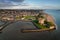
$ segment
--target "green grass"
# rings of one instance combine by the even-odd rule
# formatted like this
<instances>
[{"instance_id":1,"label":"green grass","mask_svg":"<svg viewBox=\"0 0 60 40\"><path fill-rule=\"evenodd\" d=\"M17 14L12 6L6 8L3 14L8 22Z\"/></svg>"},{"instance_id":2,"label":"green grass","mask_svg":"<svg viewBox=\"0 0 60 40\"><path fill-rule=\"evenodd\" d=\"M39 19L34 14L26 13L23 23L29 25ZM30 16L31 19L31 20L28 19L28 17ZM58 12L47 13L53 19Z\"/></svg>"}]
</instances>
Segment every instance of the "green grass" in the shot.
<instances>
[{"instance_id":1,"label":"green grass","mask_svg":"<svg viewBox=\"0 0 60 40\"><path fill-rule=\"evenodd\" d=\"M36 26L40 29L47 28L47 27L42 25L38 23L35 23Z\"/></svg>"},{"instance_id":2,"label":"green grass","mask_svg":"<svg viewBox=\"0 0 60 40\"><path fill-rule=\"evenodd\" d=\"M35 17L33 16L24 16L25 19L35 19Z\"/></svg>"},{"instance_id":3,"label":"green grass","mask_svg":"<svg viewBox=\"0 0 60 40\"><path fill-rule=\"evenodd\" d=\"M42 29L47 28L47 27L38 23L38 20L33 20L34 24L38 27L36 28Z\"/></svg>"},{"instance_id":4,"label":"green grass","mask_svg":"<svg viewBox=\"0 0 60 40\"><path fill-rule=\"evenodd\" d=\"M33 20L34 23L38 23L38 20Z\"/></svg>"}]
</instances>

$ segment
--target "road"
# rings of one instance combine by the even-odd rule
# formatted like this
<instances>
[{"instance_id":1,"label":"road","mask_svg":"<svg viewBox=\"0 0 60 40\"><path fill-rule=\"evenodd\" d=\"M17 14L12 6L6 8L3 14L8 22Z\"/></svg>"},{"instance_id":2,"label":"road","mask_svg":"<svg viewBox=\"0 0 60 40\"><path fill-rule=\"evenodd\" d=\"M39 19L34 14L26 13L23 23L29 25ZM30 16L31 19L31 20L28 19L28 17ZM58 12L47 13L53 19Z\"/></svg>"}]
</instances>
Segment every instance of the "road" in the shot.
<instances>
[{"instance_id":1,"label":"road","mask_svg":"<svg viewBox=\"0 0 60 40\"><path fill-rule=\"evenodd\" d=\"M55 39L53 31L52 33L50 32L36 32L26 33L22 33L21 30L22 28L26 29L29 28L30 30L30 28L34 29L36 27L30 22L25 22L20 21L13 23L9 25L2 30L4 32L0 33L0 40L51 40Z\"/></svg>"}]
</instances>

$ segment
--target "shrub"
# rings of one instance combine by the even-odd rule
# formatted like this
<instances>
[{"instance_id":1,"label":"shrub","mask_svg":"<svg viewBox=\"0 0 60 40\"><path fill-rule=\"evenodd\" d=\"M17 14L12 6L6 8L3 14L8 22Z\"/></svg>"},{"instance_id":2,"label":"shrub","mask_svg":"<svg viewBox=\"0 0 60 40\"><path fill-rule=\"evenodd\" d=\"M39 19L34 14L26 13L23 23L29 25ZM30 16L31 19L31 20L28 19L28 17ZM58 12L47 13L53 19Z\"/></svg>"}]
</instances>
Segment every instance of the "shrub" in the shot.
<instances>
[{"instance_id":1,"label":"shrub","mask_svg":"<svg viewBox=\"0 0 60 40\"><path fill-rule=\"evenodd\" d=\"M55 25L51 22L49 22L47 23L51 26Z\"/></svg>"},{"instance_id":2,"label":"shrub","mask_svg":"<svg viewBox=\"0 0 60 40\"><path fill-rule=\"evenodd\" d=\"M38 20L33 20L33 22L38 23Z\"/></svg>"}]
</instances>

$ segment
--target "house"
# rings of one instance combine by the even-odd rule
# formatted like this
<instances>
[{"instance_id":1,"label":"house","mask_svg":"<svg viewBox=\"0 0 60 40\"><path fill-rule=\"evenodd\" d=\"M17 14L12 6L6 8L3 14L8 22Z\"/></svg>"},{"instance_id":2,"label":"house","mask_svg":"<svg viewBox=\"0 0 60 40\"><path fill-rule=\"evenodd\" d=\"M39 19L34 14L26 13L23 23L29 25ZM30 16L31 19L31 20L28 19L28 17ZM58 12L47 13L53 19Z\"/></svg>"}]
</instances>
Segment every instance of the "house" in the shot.
<instances>
[{"instance_id":1,"label":"house","mask_svg":"<svg viewBox=\"0 0 60 40\"><path fill-rule=\"evenodd\" d=\"M7 17L8 18L5 14L1 16L1 20L3 21L7 21Z\"/></svg>"},{"instance_id":2,"label":"house","mask_svg":"<svg viewBox=\"0 0 60 40\"><path fill-rule=\"evenodd\" d=\"M44 18L38 18L40 24L43 25L45 20Z\"/></svg>"}]
</instances>

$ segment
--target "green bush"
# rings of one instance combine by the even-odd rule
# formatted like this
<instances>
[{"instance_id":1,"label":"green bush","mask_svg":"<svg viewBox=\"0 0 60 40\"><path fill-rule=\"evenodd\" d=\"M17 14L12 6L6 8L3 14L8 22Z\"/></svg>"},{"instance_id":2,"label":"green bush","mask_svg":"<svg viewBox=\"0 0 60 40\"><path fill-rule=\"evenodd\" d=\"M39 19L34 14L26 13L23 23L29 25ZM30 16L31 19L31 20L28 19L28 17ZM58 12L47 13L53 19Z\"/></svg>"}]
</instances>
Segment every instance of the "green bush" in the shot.
<instances>
[{"instance_id":1,"label":"green bush","mask_svg":"<svg viewBox=\"0 0 60 40\"><path fill-rule=\"evenodd\" d=\"M33 20L33 22L38 23L38 20Z\"/></svg>"},{"instance_id":2,"label":"green bush","mask_svg":"<svg viewBox=\"0 0 60 40\"><path fill-rule=\"evenodd\" d=\"M51 22L49 22L47 23L51 26L55 25Z\"/></svg>"},{"instance_id":3,"label":"green bush","mask_svg":"<svg viewBox=\"0 0 60 40\"><path fill-rule=\"evenodd\" d=\"M47 24L45 26L49 28L50 26L54 26L54 23L53 22L49 22L45 21L44 24Z\"/></svg>"}]
</instances>

